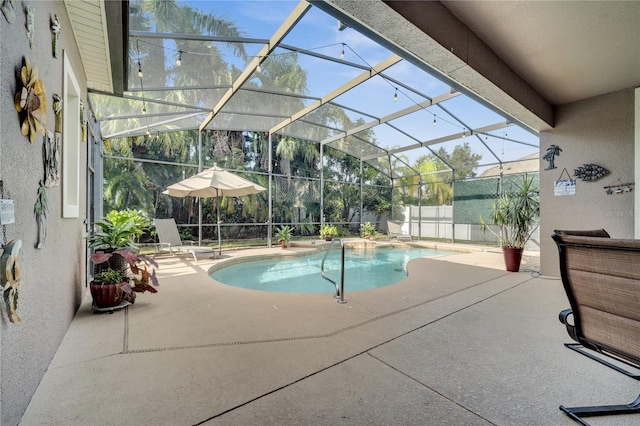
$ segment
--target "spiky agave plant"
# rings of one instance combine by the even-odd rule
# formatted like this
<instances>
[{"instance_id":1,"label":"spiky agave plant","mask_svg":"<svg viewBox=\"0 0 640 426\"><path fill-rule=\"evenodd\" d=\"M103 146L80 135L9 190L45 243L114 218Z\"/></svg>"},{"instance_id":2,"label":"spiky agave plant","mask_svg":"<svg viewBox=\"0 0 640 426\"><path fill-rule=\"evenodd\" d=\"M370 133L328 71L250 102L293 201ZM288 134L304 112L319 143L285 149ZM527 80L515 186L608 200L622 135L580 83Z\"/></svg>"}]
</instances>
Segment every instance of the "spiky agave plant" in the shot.
<instances>
[{"instance_id":1,"label":"spiky agave plant","mask_svg":"<svg viewBox=\"0 0 640 426\"><path fill-rule=\"evenodd\" d=\"M515 184L515 189L504 193L491 206L492 211L488 223L481 217L481 228L483 232L489 231L499 238L502 247L524 248L533 233L537 229L540 210L539 191L534 182L534 178L524 174L521 182ZM500 233L496 232L488 225L497 225L500 229Z\"/></svg>"}]
</instances>

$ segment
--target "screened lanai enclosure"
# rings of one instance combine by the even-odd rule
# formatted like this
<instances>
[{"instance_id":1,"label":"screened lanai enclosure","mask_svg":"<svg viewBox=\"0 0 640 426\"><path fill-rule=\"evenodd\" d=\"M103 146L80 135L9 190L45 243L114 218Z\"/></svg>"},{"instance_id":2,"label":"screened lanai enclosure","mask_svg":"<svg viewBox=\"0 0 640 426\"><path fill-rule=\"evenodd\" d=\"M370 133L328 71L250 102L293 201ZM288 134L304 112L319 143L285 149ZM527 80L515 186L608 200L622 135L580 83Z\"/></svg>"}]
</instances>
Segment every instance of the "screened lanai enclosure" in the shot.
<instances>
[{"instance_id":1,"label":"screened lanai enclosure","mask_svg":"<svg viewBox=\"0 0 640 426\"><path fill-rule=\"evenodd\" d=\"M369 221L385 234L388 219L400 221L404 230L417 239L433 238L480 241L492 239L479 230L480 217L500 191L521 172L537 173L539 146L537 134L434 74L429 65L418 61L343 16L325 2L249 1L133 1L129 1L128 64L127 86L121 96L92 91L88 97L96 117L96 180L102 183L103 212L128 208L144 210L151 218L174 218L184 231L196 235L196 223L203 221L203 239L217 240L216 202L220 202L222 239L257 238L269 242L275 228L284 224L294 225L296 235L317 235L321 224L336 224L343 235L358 231L360 223ZM243 197L214 199L174 198L162 193L166 187L215 164L269 189L262 193Z\"/></svg>"}]
</instances>

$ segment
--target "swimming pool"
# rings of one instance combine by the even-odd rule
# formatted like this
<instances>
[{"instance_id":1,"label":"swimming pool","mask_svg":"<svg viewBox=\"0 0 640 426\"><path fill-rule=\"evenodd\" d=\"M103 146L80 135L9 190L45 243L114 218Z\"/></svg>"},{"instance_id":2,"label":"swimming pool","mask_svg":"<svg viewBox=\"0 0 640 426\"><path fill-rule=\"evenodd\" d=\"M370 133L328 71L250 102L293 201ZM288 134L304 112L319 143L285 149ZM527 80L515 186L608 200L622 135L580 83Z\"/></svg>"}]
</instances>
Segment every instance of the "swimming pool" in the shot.
<instances>
[{"instance_id":1,"label":"swimming pool","mask_svg":"<svg viewBox=\"0 0 640 426\"><path fill-rule=\"evenodd\" d=\"M319 252L308 256L287 258L249 261L225 267L211 273L211 278L222 283L241 288L275 292L300 293L335 293L335 286L321 277L320 266L325 252ZM409 260L420 257L448 255L452 252L419 248L397 248L351 249L347 248L345 255L345 293L388 286L407 277L406 266ZM331 250L325 262L325 275L339 283L340 276L340 250Z\"/></svg>"}]
</instances>

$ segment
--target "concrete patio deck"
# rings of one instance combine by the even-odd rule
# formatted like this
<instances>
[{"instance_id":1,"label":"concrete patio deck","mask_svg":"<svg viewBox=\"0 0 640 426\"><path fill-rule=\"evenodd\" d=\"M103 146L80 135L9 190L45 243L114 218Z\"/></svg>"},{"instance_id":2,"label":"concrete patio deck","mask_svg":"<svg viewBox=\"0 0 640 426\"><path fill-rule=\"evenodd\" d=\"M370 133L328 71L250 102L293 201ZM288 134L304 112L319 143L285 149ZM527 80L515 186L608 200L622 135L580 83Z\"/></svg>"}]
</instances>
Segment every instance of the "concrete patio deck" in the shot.
<instances>
[{"instance_id":1,"label":"concrete patio deck","mask_svg":"<svg viewBox=\"0 0 640 426\"><path fill-rule=\"evenodd\" d=\"M570 339L557 319L560 310L569 306L558 278L536 275L537 256L528 256L520 273L505 273L501 254L496 250L477 250L436 258L415 259L408 264L409 278L388 287L350 293L347 285L345 305L337 304L330 294L283 294L240 289L217 283L208 277L207 271L214 263L241 256L265 254L280 256L305 248L228 251L222 260L202 259L197 264L187 257L159 257L159 293L138 295L135 305L111 314L92 314L89 295L81 306L21 421L22 425L508 425L575 425L557 406L628 403L640 393L640 384L562 347ZM593 425L640 424L639 416L590 419Z\"/></svg>"}]
</instances>

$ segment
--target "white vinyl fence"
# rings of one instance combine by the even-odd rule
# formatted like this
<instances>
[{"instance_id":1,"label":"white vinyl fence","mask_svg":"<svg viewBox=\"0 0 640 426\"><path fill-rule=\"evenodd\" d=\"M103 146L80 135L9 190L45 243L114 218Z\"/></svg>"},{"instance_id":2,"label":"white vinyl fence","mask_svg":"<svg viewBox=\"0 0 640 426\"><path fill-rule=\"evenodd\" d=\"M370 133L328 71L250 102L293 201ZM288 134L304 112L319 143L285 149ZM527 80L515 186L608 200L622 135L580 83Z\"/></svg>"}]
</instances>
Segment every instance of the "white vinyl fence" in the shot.
<instances>
[{"instance_id":1,"label":"white vinyl fence","mask_svg":"<svg viewBox=\"0 0 640 426\"><path fill-rule=\"evenodd\" d=\"M425 206L421 207L413 206L409 206L405 207L404 214L405 219L403 225L403 231L409 234L415 239L423 238L428 239L440 239L455 240L455 242L476 242L498 245L498 239L489 230L485 233L481 231L481 226L476 224L456 224L453 227L453 207L448 205L442 206ZM539 251L539 228L534 233L526 248L528 250Z\"/></svg>"}]
</instances>

